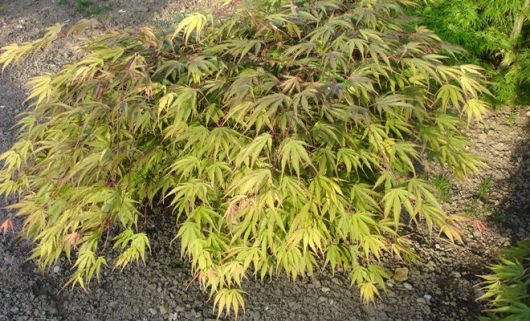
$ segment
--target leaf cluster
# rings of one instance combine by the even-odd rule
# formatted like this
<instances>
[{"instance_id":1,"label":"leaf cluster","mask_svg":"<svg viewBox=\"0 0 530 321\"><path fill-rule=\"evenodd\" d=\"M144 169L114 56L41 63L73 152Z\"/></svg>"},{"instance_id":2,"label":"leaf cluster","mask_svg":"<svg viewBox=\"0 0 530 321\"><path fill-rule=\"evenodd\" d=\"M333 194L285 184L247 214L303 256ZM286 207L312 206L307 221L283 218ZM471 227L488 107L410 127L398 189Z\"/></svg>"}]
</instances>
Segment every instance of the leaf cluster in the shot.
<instances>
[{"instance_id":1,"label":"leaf cluster","mask_svg":"<svg viewBox=\"0 0 530 321\"><path fill-rule=\"evenodd\" d=\"M490 274L483 276L482 286L485 292L481 299L487 300L488 308L485 312L489 315L481 319L485 321L491 320L510 321L526 320L530 319L530 238L519 242L516 246L504 250L502 254L501 262L490 267Z\"/></svg>"},{"instance_id":2,"label":"leaf cluster","mask_svg":"<svg viewBox=\"0 0 530 321\"><path fill-rule=\"evenodd\" d=\"M47 28L44 36L34 41L26 42L18 44L14 43L6 46L2 48L2 52L0 55L0 64L2 67L2 71L9 65L17 62L23 58L34 53L38 50L44 48L48 46L57 39L63 27L63 24L59 23Z\"/></svg>"},{"instance_id":3,"label":"leaf cluster","mask_svg":"<svg viewBox=\"0 0 530 321\"><path fill-rule=\"evenodd\" d=\"M465 150L468 142L460 130L466 122L478 120L488 107L479 97L487 91L481 69L473 65L449 65L447 57L454 53L435 33L421 26L409 31L403 9L408 0L314 1L248 1L233 14L219 19L200 14L189 15L170 32L145 28L127 32L111 32L86 43L86 55L56 73L34 78L29 99L34 105L19 122L20 134L14 146L1 156L0 194L19 197L13 206L24 219L24 234L36 243L32 256L45 269L64 255L72 260L75 271L70 282L85 287L109 263L108 242L120 253L111 265L122 268L131 262L144 260L150 241L141 227L142 207L162 203L171 208L178 219L177 238L199 284L209 290L220 313L244 309L242 282L249 276L264 278L284 273L292 280L312 274L323 266L348 273L366 301L373 300L384 287L387 274L379 262L384 255L405 258L413 254L401 232L402 226L421 223L458 241L459 235L453 220L440 209L432 186L415 172L418 164L435 160L459 177L478 170L482 163ZM6 66L12 55L7 46L0 61Z\"/></svg>"}]
</instances>

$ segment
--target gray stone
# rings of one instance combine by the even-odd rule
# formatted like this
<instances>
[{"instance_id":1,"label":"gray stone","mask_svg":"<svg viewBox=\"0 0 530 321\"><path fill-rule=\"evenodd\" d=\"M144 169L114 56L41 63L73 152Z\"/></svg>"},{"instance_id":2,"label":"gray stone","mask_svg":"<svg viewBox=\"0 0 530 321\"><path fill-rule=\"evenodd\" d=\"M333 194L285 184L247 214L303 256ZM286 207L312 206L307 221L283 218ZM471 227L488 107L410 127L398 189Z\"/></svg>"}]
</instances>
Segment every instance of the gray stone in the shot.
<instances>
[{"instance_id":1,"label":"gray stone","mask_svg":"<svg viewBox=\"0 0 530 321\"><path fill-rule=\"evenodd\" d=\"M377 310L374 304L364 304L362 307L363 312L365 312L368 316L372 316L376 314L377 312Z\"/></svg>"},{"instance_id":2,"label":"gray stone","mask_svg":"<svg viewBox=\"0 0 530 321\"><path fill-rule=\"evenodd\" d=\"M476 299L477 297L477 299L483 296L484 294L483 290L479 287L475 287L474 290L474 295Z\"/></svg>"},{"instance_id":3,"label":"gray stone","mask_svg":"<svg viewBox=\"0 0 530 321\"><path fill-rule=\"evenodd\" d=\"M174 310L177 312L182 312L186 310L186 308L182 306L178 305L180 306L176 306Z\"/></svg>"},{"instance_id":4,"label":"gray stone","mask_svg":"<svg viewBox=\"0 0 530 321\"><path fill-rule=\"evenodd\" d=\"M169 308L166 304L162 304L164 305L159 306L159 311L161 315L166 316L169 312Z\"/></svg>"},{"instance_id":5,"label":"gray stone","mask_svg":"<svg viewBox=\"0 0 530 321\"><path fill-rule=\"evenodd\" d=\"M422 304L427 304L427 301L423 298L418 298L417 297L416 302Z\"/></svg>"}]
</instances>

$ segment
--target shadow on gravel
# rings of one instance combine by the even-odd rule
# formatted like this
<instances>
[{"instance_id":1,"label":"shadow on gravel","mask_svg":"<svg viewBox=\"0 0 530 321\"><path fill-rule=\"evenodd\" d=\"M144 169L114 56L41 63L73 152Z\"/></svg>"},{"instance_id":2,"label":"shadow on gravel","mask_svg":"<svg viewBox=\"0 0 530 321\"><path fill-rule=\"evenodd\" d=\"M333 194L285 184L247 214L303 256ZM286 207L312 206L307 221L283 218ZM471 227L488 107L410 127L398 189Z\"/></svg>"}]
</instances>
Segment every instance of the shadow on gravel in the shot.
<instances>
[{"instance_id":1,"label":"shadow on gravel","mask_svg":"<svg viewBox=\"0 0 530 321\"><path fill-rule=\"evenodd\" d=\"M24 89L8 80L6 76L0 79L0 153L8 149L13 142L16 131L13 127L16 123L18 114L24 110L23 103L25 95L26 94Z\"/></svg>"},{"instance_id":2,"label":"shadow on gravel","mask_svg":"<svg viewBox=\"0 0 530 321\"><path fill-rule=\"evenodd\" d=\"M506 182L495 182L493 188L495 190L495 184L500 183L504 183L508 185L508 192L501 201L496 210L490 218L492 220L500 226L507 229L513 233L505 236L512 238L513 243L530 235L530 117L525 116L526 110L523 109L519 114L518 118L521 123L521 128L522 136L517 138L517 143L511 152L510 161L516 164L516 168Z\"/></svg>"}]
</instances>

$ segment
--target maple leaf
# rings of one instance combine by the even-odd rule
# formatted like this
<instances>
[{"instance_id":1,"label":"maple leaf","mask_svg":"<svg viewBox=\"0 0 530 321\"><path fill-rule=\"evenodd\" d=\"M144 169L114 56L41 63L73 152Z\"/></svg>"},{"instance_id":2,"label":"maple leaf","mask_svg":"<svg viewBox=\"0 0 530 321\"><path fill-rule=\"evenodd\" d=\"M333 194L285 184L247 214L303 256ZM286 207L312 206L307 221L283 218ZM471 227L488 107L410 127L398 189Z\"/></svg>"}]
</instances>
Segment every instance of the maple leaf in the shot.
<instances>
[{"instance_id":1,"label":"maple leaf","mask_svg":"<svg viewBox=\"0 0 530 321\"><path fill-rule=\"evenodd\" d=\"M482 235L488 229L486 224L480 220L474 220L473 219L472 224Z\"/></svg>"},{"instance_id":2,"label":"maple leaf","mask_svg":"<svg viewBox=\"0 0 530 321\"><path fill-rule=\"evenodd\" d=\"M4 221L0 226L0 231L4 238L7 234L8 231L11 230L11 232L14 232L14 228L13 219L11 218L9 218L5 220Z\"/></svg>"}]
</instances>

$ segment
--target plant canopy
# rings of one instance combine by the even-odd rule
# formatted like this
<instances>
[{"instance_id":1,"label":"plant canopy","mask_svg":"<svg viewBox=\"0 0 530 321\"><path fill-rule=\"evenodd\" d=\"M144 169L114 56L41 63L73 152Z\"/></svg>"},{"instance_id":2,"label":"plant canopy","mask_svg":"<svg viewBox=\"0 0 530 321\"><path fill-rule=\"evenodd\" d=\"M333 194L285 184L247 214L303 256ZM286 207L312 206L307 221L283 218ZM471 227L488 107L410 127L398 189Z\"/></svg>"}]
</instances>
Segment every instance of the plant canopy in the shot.
<instances>
[{"instance_id":1,"label":"plant canopy","mask_svg":"<svg viewBox=\"0 0 530 321\"><path fill-rule=\"evenodd\" d=\"M23 233L36 243L32 255L44 269L65 255L75 266L70 284L85 287L112 258L105 245L110 241L119 254L111 264L121 268L134 261L145 259L150 239L142 229L142 206L164 204L177 216L177 239L199 283L209 290L219 313L244 310L242 283L250 275L263 278L282 273L293 279L309 275L321 267L350 272L352 284L359 286L363 300L374 300L389 276L380 263L383 254L403 258L412 253L401 232L403 225L423 222L431 232L434 228L452 239L460 239L454 221L441 210L430 183L420 175L419 166L434 160L460 177L477 170L482 164L466 150L467 140L461 129L467 123L480 119L488 106L479 98L486 90L481 69L473 65L450 65L445 61L455 51L424 26L409 30L403 10L408 0L339 0L279 1L249 1L239 6L235 13L220 18L201 14L187 15L171 33L144 27L133 31L110 32L85 43L86 55L55 73L32 79L31 108L19 122L19 140L1 156L0 194L17 197L12 206L24 220ZM0 61L4 66L42 45L40 41L4 48Z\"/></svg>"}]
</instances>

